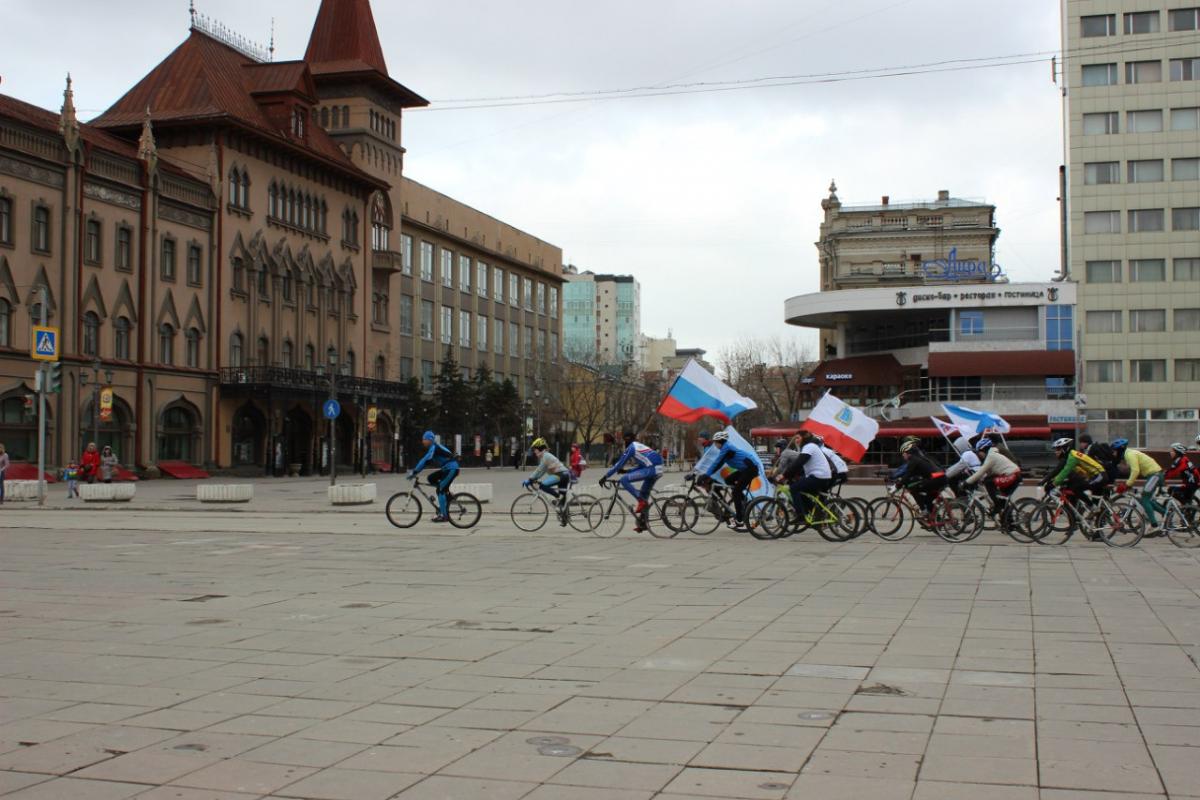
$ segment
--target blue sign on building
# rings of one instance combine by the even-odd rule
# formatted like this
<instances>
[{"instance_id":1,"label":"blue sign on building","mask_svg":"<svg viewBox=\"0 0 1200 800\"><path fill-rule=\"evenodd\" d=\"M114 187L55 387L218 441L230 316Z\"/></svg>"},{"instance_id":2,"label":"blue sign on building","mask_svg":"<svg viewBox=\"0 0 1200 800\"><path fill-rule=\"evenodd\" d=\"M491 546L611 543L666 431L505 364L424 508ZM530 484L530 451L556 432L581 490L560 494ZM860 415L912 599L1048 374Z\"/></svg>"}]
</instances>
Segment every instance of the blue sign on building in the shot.
<instances>
[{"instance_id":1,"label":"blue sign on building","mask_svg":"<svg viewBox=\"0 0 1200 800\"><path fill-rule=\"evenodd\" d=\"M324 417L328 419L335 419L340 416L340 403L335 399L329 399L324 403L323 408Z\"/></svg>"},{"instance_id":2,"label":"blue sign on building","mask_svg":"<svg viewBox=\"0 0 1200 800\"><path fill-rule=\"evenodd\" d=\"M977 280L982 279L993 283L1004 278L1004 272L998 264L973 259L961 260L957 259L957 247L950 249L948 258L922 262L921 268L926 279L958 282L962 280Z\"/></svg>"}]
</instances>

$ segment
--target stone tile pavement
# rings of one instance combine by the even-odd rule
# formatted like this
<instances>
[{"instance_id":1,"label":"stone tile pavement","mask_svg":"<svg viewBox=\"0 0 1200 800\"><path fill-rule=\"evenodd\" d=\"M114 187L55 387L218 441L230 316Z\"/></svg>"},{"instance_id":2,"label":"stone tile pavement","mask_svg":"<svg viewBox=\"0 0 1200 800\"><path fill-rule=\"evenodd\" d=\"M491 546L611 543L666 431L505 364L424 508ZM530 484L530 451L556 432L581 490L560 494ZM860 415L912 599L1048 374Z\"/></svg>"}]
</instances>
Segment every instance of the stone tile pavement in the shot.
<instances>
[{"instance_id":1,"label":"stone tile pavement","mask_svg":"<svg viewBox=\"0 0 1200 800\"><path fill-rule=\"evenodd\" d=\"M918 535L896 545L868 538L837 546L813 538L761 543L724 533L662 541L628 536L606 541L559 530L519 535L496 514L474 535L453 535L428 525L397 533L375 514L153 512L89 514L4 507L0 564L0 796L25 800L72 798L165 800L458 798L584 800L733 798L853 800L1129 800L1200 797L1200 560L1159 540L1127 552L1079 543L1063 548L1014 545L992 533L959 547Z\"/></svg>"}]
</instances>

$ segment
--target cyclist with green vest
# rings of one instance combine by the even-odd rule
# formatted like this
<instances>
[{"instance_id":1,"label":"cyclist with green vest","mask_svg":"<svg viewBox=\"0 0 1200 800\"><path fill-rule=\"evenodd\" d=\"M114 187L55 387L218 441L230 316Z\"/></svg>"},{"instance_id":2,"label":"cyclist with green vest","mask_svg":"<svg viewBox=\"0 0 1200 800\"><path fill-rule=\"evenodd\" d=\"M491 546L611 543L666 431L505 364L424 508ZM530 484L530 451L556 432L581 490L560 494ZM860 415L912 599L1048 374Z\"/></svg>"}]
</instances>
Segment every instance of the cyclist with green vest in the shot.
<instances>
[{"instance_id":1,"label":"cyclist with green vest","mask_svg":"<svg viewBox=\"0 0 1200 800\"><path fill-rule=\"evenodd\" d=\"M1072 448L1074 441L1069 438L1060 438L1053 443L1055 453L1059 460L1056 466L1042 483L1044 487L1065 487L1071 491L1073 495L1089 506L1094 503L1088 492L1095 494L1102 493L1107 483L1107 477L1104 466L1086 454Z\"/></svg>"},{"instance_id":2,"label":"cyclist with green vest","mask_svg":"<svg viewBox=\"0 0 1200 800\"><path fill-rule=\"evenodd\" d=\"M1110 444L1119 462L1123 460L1129 469L1129 476L1116 486L1118 493L1123 493L1135 485L1140 476L1145 478L1145 486L1139 501L1151 526L1157 527L1158 523L1156 518L1153 499L1161 485L1164 477L1162 467L1152 458L1139 450L1128 447L1128 439L1120 438Z\"/></svg>"}]
</instances>

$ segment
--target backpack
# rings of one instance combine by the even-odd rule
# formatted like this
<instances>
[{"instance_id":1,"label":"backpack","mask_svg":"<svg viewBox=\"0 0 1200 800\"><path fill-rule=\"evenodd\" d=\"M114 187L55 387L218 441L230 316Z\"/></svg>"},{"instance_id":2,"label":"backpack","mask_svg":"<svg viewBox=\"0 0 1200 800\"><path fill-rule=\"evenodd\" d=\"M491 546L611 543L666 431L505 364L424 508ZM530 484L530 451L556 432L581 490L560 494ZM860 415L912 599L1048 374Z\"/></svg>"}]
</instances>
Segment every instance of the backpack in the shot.
<instances>
[{"instance_id":1,"label":"backpack","mask_svg":"<svg viewBox=\"0 0 1200 800\"><path fill-rule=\"evenodd\" d=\"M1107 475L1111 478L1115 477L1117 461L1116 456L1110 445L1104 442L1095 442L1087 449L1087 455L1102 465Z\"/></svg>"}]
</instances>

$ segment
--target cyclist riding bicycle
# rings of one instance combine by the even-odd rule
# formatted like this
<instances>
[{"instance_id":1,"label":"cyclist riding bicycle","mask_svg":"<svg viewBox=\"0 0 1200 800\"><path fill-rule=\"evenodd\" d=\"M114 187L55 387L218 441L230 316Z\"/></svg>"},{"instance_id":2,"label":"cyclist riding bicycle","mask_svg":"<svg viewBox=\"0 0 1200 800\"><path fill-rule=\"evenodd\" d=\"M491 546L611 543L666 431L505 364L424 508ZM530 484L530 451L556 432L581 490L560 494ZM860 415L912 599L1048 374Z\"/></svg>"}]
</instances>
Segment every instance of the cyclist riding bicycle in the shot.
<instances>
[{"instance_id":1,"label":"cyclist riding bicycle","mask_svg":"<svg viewBox=\"0 0 1200 800\"><path fill-rule=\"evenodd\" d=\"M1041 483L1044 488L1065 486L1086 506L1091 507L1094 502L1090 495L1102 495L1108 484L1107 474L1103 465L1086 454L1074 449L1072 439L1064 437L1057 440L1052 444L1059 462Z\"/></svg>"},{"instance_id":2,"label":"cyclist riding bicycle","mask_svg":"<svg viewBox=\"0 0 1200 800\"><path fill-rule=\"evenodd\" d=\"M1158 526L1153 502L1153 498L1162 484L1164 478L1162 467L1152 458L1139 450L1128 447L1128 439L1120 438L1111 443L1115 456L1129 467L1129 475L1117 487L1117 493L1123 493L1135 485L1139 477L1145 477L1145 485L1140 500L1140 504L1145 512L1150 525L1154 527Z\"/></svg>"},{"instance_id":3,"label":"cyclist riding bicycle","mask_svg":"<svg viewBox=\"0 0 1200 800\"><path fill-rule=\"evenodd\" d=\"M919 437L910 435L903 438L900 444L900 450L902 457L901 464L890 472L889 477L889 481L899 483L908 471L908 461L903 456L905 445L912 445L913 449L909 451L921 455L925 455L920 446L920 441Z\"/></svg>"},{"instance_id":4,"label":"cyclist riding bicycle","mask_svg":"<svg viewBox=\"0 0 1200 800\"><path fill-rule=\"evenodd\" d=\"M759 463L756 455L740 447L731 440L727 432L719 431L713 437L712 442L720 447L715 459L702 477L708 481L726 464L735 471L723 480L732 490L736 516L739 523L745 522L745 497L748 487L759 474Z\"/></svg>"},{"instance_id":5,"label":"cyclist riding bicycle","mask_svg":"<svg viewBox=\"0 0 1200 800\"><path fill-rule=\"evenodd\" d=\"M648 502L651 490L663 473L663 459L657 451L637 441L633 431L624 431L623 438L626 448L622 454L600 481L600 487L605 487L612 476L621 471L627 463L633 467L620 478L620 485L638 501L635 508L636 523L633 531L640 532L647 530L647 516ZM635 489L634 483L641 481L641 487Z\"/></svg>"},{"instance_id":6,"label":"cyclist riding bicycle","mask_svg":"<svg viewBox=\"0 0 1200 800\"><path fill-rule=\"evenodd\" d=\"M926 521L932 521L934 499L947 485L946 473L942 470L912 441L907 441L899 448L906 467L901 477L906 488L912 495L926 516Z\"/></svg>"},{"instance_id":7,"label":"cyclist riding bicycle","mask_svg":"<svg viewBox=\"0 0 1200 800\"><path fill-rule=\"evenodd\" d=\"M825 444L824 438L819 435L814 435L814 439L818 445L822 453L828 460L830 464L833 476L832 488L848 482L849 478L849 468L844 459L833 449Z\"/></svg>"},{"instance_id":8,"label":"cyclist riding bicycle","mask_svg":"<svg viewBox=\"0 0 1200 800\"><path fill-rule=\"evenodd\" d=\"M538 466L529 478L522 482L522 487L527 488L531 486L536 482L541 490L556 498L559 505L565 500L572 475L571 470L560 461L554 454L549 451L547 441L540 437L533 441L531 448L538 461Z\"/></svg>"},{"instance_id":9,"label":"cyclist riding bicycle","mask_svg":"<svg viewBox=\"0 0 1200 800\"><path fill-rule=\"evenodd\" d=\"M1085 433L1079 437L1079 450L1104 466L1109 483L1117 479L1117 459L1110 445L1106 442L1095 442L1092 436Z\"/></svg>"},{"instance_id":10,"label":"cyclist riding bicycle","mask_svg":"<svg viewBox=\"0 0 1200 800\"><path fill-rule=\"evenodd\" d=\"M807 495L817 496L831 487L833 478L830 463L821 450L814 436L810 431L802 430L797 437L802 443L800 450L783 474L783 478L788 484L795 509L802 519L808 519L811 505Z\"/></svg>"},{"instance_id":11,"label":"cyclist riding bicycle","mask_svg":"<svg viewBox=\"0 0 1200 800\"><path fill-rule=\"evenodd\" d=\"M453 452L443 445L437 442L433 431L426 431L422 436L422 443L429 449L409 474L409 478L415 480L427 464L437 468L428 478L429 485L436 486L439 513L431 520L436 523L448 522L449 516L449 488L459 473L459 465Z\"/></svg>"},{"instance_id":12,"label":"cyclist riding bicycle","mask_svg":"<svg viewBox=\"0 0 1200 800\"><path fill-rule=\"evenodd\" d=\"M976 452L985 455L981 465L975 472L964 480L964 486L971 487L982 483L990 498L996 515L999 519L1004 520L1003 513L1009 499L1022 482L1021 470L1018 465L1002 453L989 437L985 436L978 440L975 446Z\"/></svg>"},{"instance_id":13,"label":"cyclist riding bicycle","mask_svg":"<svg viewBox=\"0 0 1200 800\"><path fill-rule=\"evenodd\" d=\"M1195 497L1200 484L1200 466L1193 464L1188 455L1186 446L1181 443L1173 443L1170 448L1173 458L1172 464L1165 474L1166 480L1179 479L1180 485L1170 487L1170 494L1181 504L1185 505L1191 503Z\"/></svg>"},{"instance_id":14,"label":"cyclist riding bicycle","mask_svg":"<svg viewBox=\"0 0 1200 800\"><path fill-rule=\"evenodd\" d=\"M958 461L945 470L945 474L948 484L958 498L965 495L963 487L964 482L981 468L981 461L972 448L966 447L961 453Z\"/></svg>"}]
</instances>

